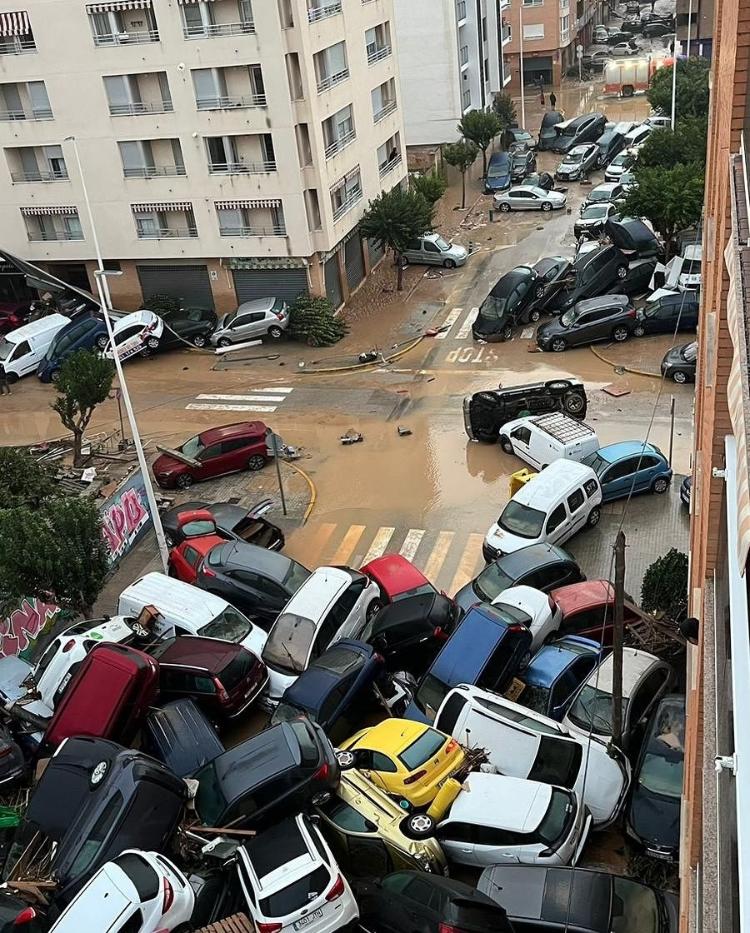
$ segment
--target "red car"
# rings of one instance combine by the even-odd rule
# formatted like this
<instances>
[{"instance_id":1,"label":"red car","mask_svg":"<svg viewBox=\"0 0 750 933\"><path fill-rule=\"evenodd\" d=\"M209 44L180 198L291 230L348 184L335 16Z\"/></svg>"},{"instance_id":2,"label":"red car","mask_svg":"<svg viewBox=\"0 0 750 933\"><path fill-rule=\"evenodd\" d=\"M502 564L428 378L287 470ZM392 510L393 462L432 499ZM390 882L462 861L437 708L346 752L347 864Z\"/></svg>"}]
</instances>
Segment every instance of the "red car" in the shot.
<instances>
[{"instance_id":1,"label":"red car","mask_svg":"<svg viewBox=\"0 0 750 933\"><path fill-rule=\"evenodd\" d=\"M0 300L0 335L7 333L20 327L25 323L26 316L21 311L11 307L11 303L5 303Z\"/></svg>"},{"instance_id":2,"label":"red car","mask_svg":"<svg viewBox=\"0 0 750 933\"><path fill-rule=\"evenodd\" d=\"M181 512L177 520L177 531L182 539L180 544L172 548L169 554L169 574L187 583L195 584L199 567L210 551L218 545L227 543L227 539L217 533L213 516L205 509Z\"/></svg>"},{"instance_id":3,"label":"red car","mask_svg":"<svg viewBox=\"0 0 750 933\"><path fill-rule=\"evenodd\" d=\"M373 560L361 567L361 571L377 583L381 591L383 603L392 603L409 597L437 593L436 589L424 575L410 561L398 554L387 554Z\"/></svg>"},{"instance_id":4,"label":"red car","mask_svg":"<svg viewBox=\"0 0 750 933\"><path fill-rule=\"evenodd\" d=\"M600 579L586 581L565 586L552 590L549 595L562 614L558 636L571 635L583 636L606 645L612 645L613 614L614 610L614 588L609 581ZM626 607L624 613L624 627L638 620L638 615Z\"/></svg>"},{"instance_id":5,"label":"red car","mask_svg":"<svg viewBox=\"0 0 750 933\"><path fill-rule=\"evenodd\" d=\"M268 458L268 436L271 432L262 421L231 424L209 429L191 438L175 450L161 454L154 463L152 469L157 483L163 488L188 488L192 483L209 479L245 469L255 471L262 469Z\"/></svg>"}]
</instances>

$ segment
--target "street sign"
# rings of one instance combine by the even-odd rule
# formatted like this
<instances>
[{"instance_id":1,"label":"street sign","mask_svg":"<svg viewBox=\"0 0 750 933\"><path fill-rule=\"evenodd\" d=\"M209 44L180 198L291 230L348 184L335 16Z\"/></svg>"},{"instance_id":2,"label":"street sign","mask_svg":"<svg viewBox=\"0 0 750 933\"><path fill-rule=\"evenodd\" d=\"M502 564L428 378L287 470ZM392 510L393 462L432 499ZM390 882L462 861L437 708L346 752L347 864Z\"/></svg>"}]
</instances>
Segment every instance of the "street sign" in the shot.
<instances>
[{"instance_id":1,"label":"street sign","mask_svg":"<svg viewBox=\"0 0 750 933\"><path fill-rule=\"evenodd\" d=\"M583 57L584 51L584 50L583 46L579 45L576 48L576 55L579 60Z\"/></svg>"}]
</instances>

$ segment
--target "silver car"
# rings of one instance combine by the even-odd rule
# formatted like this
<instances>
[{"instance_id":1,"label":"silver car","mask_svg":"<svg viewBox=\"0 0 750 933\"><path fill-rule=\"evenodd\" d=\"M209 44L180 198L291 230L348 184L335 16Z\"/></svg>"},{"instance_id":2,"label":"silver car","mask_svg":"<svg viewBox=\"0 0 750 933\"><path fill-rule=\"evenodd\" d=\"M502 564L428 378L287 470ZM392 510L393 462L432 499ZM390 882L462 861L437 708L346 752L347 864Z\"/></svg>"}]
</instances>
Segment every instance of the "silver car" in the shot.
<instances>
[{"instance_id":1,"label":"silver car","mask_svg":"<svg viewBox=\"0 0 750 933\"><path fill-rule=\"evenodd\" d=\"M586 143L574 147L566 154L556 170L555 177L562 181L568 181L580 179L596 168L599 154L599 149L596 143Z\"/></svg>"},{"instance_id":2,"label":"silver car","mask_svg":"<svg viewBox=\"0 0 750 933\"><path fill-rule=\"evenodd\" d=\"M270 297L241 303L237 310L225 315L219 320L217 328L211 336L211 342L214 346L223 347L266 336L276 339L281 338L289 325L289 308L287 302L279 298Z\"/></svg>"},{"instance_id":3,"label":"silver car","mask_svg":"<svg viewBox=\"0 0 750 933\"><path fill-rule=\"evenodd\" d=\"M565 207L567 199L565 194L554 191L547 191L539 187L528 185L523 185L512 188L506 192L495 194L494 199L495 208L505 212L512 210L541 210L547 212Z\"/></svg>"},{"instance_id":4,"label":"silver car","mask_svg":"<svg viewBox=\"0 0 750 933\"><path fill-rule=\"evenodd\" d=\"M463 265L468 257L468 250L463 246L447 241L437 233L427 233L410 242L401 257L410 263L420 263L438 265L448 268L453 268Z\"/></svg>"}]
</instances>

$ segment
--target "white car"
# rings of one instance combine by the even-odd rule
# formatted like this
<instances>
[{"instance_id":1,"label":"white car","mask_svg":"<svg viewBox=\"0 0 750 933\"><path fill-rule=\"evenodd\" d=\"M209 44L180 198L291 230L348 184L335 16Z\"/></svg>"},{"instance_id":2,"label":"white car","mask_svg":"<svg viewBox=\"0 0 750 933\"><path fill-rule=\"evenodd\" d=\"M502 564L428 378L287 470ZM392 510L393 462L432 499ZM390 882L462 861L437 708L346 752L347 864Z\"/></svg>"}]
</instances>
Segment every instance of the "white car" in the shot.
<instances>
[{"instance_id":1,"label":"white car","mask_svg":"<svg viewBox=\"0 0 750 933\"><path fill-rule=\"evenodd\" d=\"M656 114L652 114L643 121L643 123L649 125L654 129L665 128L671 128L671 117Z\"/></svg>"},{"instance_id":2,"label":"white car","mask_svg":"<svg viewBox=\"0 0 750 933\"><path fill-rule=\"evenodd\" d=\"M505 192L494 194L494 206L501 211L506 212L513 210L541 210L547 212L564 207L567 201L566 195L560 192L546 190L535 185L519 185Z\"/></svg>"},{"instance_id":3,"label":"white car","mask_svg":"<svg viewBox=\"0 0 750 933\"><path fill-rule=\"evenodd\" d=\"M637 150L631 149L627 149L617 154L612 161L605 169L605 182L614 183L619 181L623 173L630 170L637 160Z\"/></svg>"},{"instance_id":4,"label":"white car","mask_svg":"<svg viewBox=\"0 0 750 933\"><path fill-rule=\"evenodd\" d=\"M285 691L307 667L312 657L320 654L333 642L342 638L358 638L367 624L381 607L381 594L377 583L364 574L349 568L337 567L321 567L313 571L294 594L271 627L261 655L269 670L269 682L264 702L267 707L274 707Z\"/></svg>"},{"instance_id":5,"label":"white car","mask_svg":"<svg viewBox=\"0 0 750 933\"><path fill-rule=\"evenodd\" d=\"M95 930L110 933L164 933L175 930L190 920L194 907L194 893L187 879L177 867L161 854L136 850L125 850L122 854L102 867L70 903L50 929L50 933L81 933L85 930Z\"/></svg>"},{"instance_id":6,"label":"white car","mask_svg":"<svg viewBox=\"0 0 750 933\"><path fill-rule=\"evenodd\" d=\"M610 203L615 201L623 195L623 188L618 182L606 182L593 187L590 191L580 208L581 215L589 205Z\"/></svg>"},{"instance_id":7,"label":"white car","mask_svg":"<svg viewBox=\"0 0 750 933\"><path fill-rule=\"evenodd\" d=\"M645 122L638 125L626 135L626 148L638 148L644 144L653 131L655 127Z\"/></svg>"},{"instance_id":8,"label":"white car","mask_svg":"<svg viewBox=\"0 0 750 933\"><path fill-rule=\"evenodd\" d=\"M449 859L457 863L482 867L495 864L576 865L592 823L591 815L573 791L548 784L493 773L471 772L465 780L447 815L437 826L436 836Z\"/></svg>"},{"instance_id":9,"label":"white car","mask_svg":"<svg viewBox=\"0 0 750 933\"><path fill-rule=\"evenodd\" d=\"M524 624L532 633L531 653L535 652L551 635L558 631L563 615L550 596L530 586L521 585L508 588L492 600L492 605L501 609L507 616Z\"/></svg>"},{"instance_id":10,"label":"white car","mask_svg":"<svg viewBox=\"0 0 750 933\"><path fill-rule=\"evenodd\" d=\"M692 244L684 247L682 255L682 265L678 280L678 284L681 289L688 290L695 290L700 288L702 279L701 273L702 261L702 245L698 244Z\"/></svg>"},{"instance_id":11,"label":"white car","mask_svg":"<svg viewBox=\"0 0 750 933\"><path fill-rule=\"evenodd\" d=\"M259 933L294 933L303 929L312 933L330 933L358 921L359 911L351 890L321 833L307 816L300 814L295 817L287 817L243 844L237 851L237 871L249 913Z\"/></svg>"},{"instance_id":12,"label":"white car","mask_svg":"<svg viewBox=\"0 0 750 933\"><path fill-rule=\"evenodd\" d=\"M150 310L143 309L126 315L116 322L113 327L114 345L118 356L121 362L139 354L146 355L158 349L164 328L164 323L162 319ZM101 354L106 358L113 359L114 355L112 346L109 342Z\"/></svg>"},{"instance_id":13,"label":"white car","mask_svg":"<svg viewBox=\"0 0 750 933\"><path fill-rule=\"evenodd\" d=\"M550 718L476 686L460 685L447 694L438 711L435 723L437 729L451 735L465 746L484 748L488 753L490 762L501 774L540 781L574 790L591 812L594 825L599 828L609 825L618 817L624 805L631 780L631 767L624 755L610 756L605 744L595 738L589 739L571 733L559 723Z\"/></svg>"}]
</instances>

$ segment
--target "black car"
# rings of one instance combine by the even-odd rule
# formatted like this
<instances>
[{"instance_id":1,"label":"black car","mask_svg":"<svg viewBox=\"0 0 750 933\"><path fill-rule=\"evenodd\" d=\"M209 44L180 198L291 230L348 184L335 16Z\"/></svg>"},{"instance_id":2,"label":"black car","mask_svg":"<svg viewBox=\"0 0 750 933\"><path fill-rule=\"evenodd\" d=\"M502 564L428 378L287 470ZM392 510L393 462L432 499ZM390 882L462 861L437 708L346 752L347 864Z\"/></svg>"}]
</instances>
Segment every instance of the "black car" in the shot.
<instances>
[{"instance_id":1,"label":"black car","mask_svg":"<svg viewBox=\"0 0 750 933\"><path fill-rule=\"evenodd\" d=\"M552 148L551 144L556 139L557 134L555 129L556 125L564 121L564 114L560 111L551 110L546 112L542 119L537 145L537 150L544 150Z\"/></svg>"},{"instance_id":2,"label":"black car","mask_svg":"<svg viewBox=\"0 0 750 933\"><path fill-rule=\"evenodd\" d=\"M661 371L664 376L680 384L695 382L697 366L697 343L693 342L669 348L661 363Z\"/></svg>"},{"instance_id":3,"label":"black car","mask_svg":"<svg viewBox=\"0 0 750 933\"><path fill-rule=\"evenodd\" d=\"M596 168L599 152L596 143L585 143L573 147L564 157L555 172L555 178L561 181L571 181L586 178L589 172Z\"/></svg>"},{"instance_id":4,"label":"black car","mask_svg":"<svg viewBox=\"0 0 750 933\"><path fill-rule=\"evenodd\" d=\"M536 171L536 157L535 153L524 145L516 145L510 150L511 160L511 177L514 182L519 182L524 180L529 173Z\"/></svg>"},{"instance_id":5,"label":"black car","mask_svg":"<svg viewBox=\"0 0 750 933\"><path fill-rule=\"evenodd\" d=\"M650 721L633 775L633 788L626 821L628 834L639 842L649 856L674 861L678 857L680 837L680 815L683 780L685 741L685 696L672 694L662 697Z\"/></svg>"},{"instance_id":6,"label":"black car","mask_svg":"<svg viewBox=\"0 0 750 933\"><path fill-rule=\"evenodd\" d=\"M590 113L556 125L556 138L550 141L549 148L556 152L567 152L575 146L585 142L593 142L600 137L606 126L606 119L604 115L599 113Z\"/></svg>"},{"instance_id":7,"label":"black car","mask_svg":"<svg viewBox=\"0 0 750 933\"><path fill-rule=\"evenodd\" d=\"M635 259L654 258L660 258L663 252L660 242L654 233L643 221L633 218L623 218L611 217L607 222L604 231L614 245L627 254L631 262Z\"/></svg>"},{"instance_id":8,"label":"black car","mask_svg":"<svg viewBox=\"0 0 750 933\"><path fill-rule=\"evenodd\" d=\"M510 149L515 145L521 145L531 149L536 148L536 143L531 134L526 130L516 125L510 125L503 133L501 137L501 143L506 150Z\"/></svg>"},{"instance_id":9,"label":"black car","mask_svg":"<svg viewBox=\"0 0 750 933\"><path fill-rule=\"evenodd\" d=\"M659 38L668 35L674 31L674 27L670 24L657 21L653 21L642 26L641 32L644 38Z\"/></svg>"},{"instance_id":10,"label":"black car","mask_svg":"<svg viewBox=\"0 0 750 933\"><path fill-rule=\"evenodd\" d=\"M534 300L544 295L544 284L538 282L538 276L531 267L522 265L516 267L500 278L480 307L475 321L471 327L474 340L497 341L509 340L512 335L514 327L521 323L539 319L539 311L534 309L527 310Z\"/></svg>"},{"instance_id":11,"label":"black car","mask_svg":"<svg viewBox=\"0 0 750 933\"><path fill-rule=\"evenodd\" d=\"M610 244L578 257L573 264L569 283L555 297L548 305L548 309L561 312L570 309L579 301L601 295L610 289L617 279L625 279L629 264L627 256L618 248Z\"/></svg>"},{"instance_id":12,"label":"black car","mask_svg":"<svg viewBox=\"0 0 750 933\"><path fill-rule=\"evenodd\" d=\"M546 172L536 173L538 172L533 172L526 177L524 181L525 185L538 187L545 191L551 191L554 187L554 178L550 173Z\"/></svg>"},{"instance_id":13,"label":"black car","mask_svg":"<svg viewBox=\"0 0 750 933\"><path fill-rule=\"evenodd\" d=\"M402 871L387 875L381 879L354 881L353 888L360 911L362 929L389 931L387 933L447 933L452 930L467 933L514 933L505 911L499 904L465 883L434 874L412 871Z\"/></svg>"},{"instance_id":14,"label":"black car","mask_svg":"<svg viewBox=\"0 0 750 933\"><path fill-rule=\"evenodd\" d=\"M544 543L530 545L496 559L483 544L483 553L488 565L477 577L458 591L454 598L458 605L465 611L478 602L491 603L493 599L509 587L525 585L547 592L561 586L584 581L586 577L573 557L560 547Z\"/></svg>"},{"instance_id":15,"label":"black car","mask_svg":"<svg viewBox=\"0 0 750 933\"><path fill-rule=\"evenodd\" d=\"M164 328L159 341L159 350L172 349L182 347L187 343L200 348L207 346L209 338L217 326L218 320L216 315L212 313L208 317L203 309L195 308L190 308L178 312L164 319Z\"/></svg>"},{"instance_id":16,"label":"black car","mask_svg":"<svg viewBox=\"0 0 750 933\"><path fill-rule=\"evenodd\" d=\"M153 709L149 714L142 732L142 743L145 751L164 763L178 777L187 777L225 751L216 731L204 714L190 698L170 701L162 707Z\"/></svg>"},{"instance_id":17,"label":"black car","mask_svg":"<svg viewBox=\"0 0 750 933\"><path fill-rule=\"evenodd\" d=\"M215 827L236 827L261 828L285 815L298 813L317 793L327 791L336 786L339 779L339 767L331 744L321 728L304 717L276 724L220 755L194 774L199 783L194 806L203 825Z\"/></svg>"},{"instance_id":18,"label":"black car","mask_svg":"<svg viewBox=\"0 0 750 933\"><path fill-rule=\"evenodd\" d=\"M694 292L681 292L676 294L665 295L649 303L637 312L637 319L633 332L637 336L658 333L671 333L685 331L695 331L697 327L700 301Z\"/></svg>"},{"instance_id":19,"label":"black car","mask_svg":"<svg viewBox=\"0 0 750 933\"><path fill-rule=\"evenodd\" d=\"M373 685L383 673L384 660L371 644L349 639L343 639L329 647L304 670L292 685L286 689L270 720L272 724L293 720L303 715L320 726L332 743L337 744L352 735L361 727L363 719L373 705L374 698Z\"/></svg>"},{"instance_id":20,"label":"black car","mask_svg":"<svg viewBox=\"0 0 750 933\"><path fill-rule=\"evenodd\" d=\"M249 509L230 502L208 503L198 500L183 503L164 512L161 517L168 546L172 547L181 543L185 538L178 521L179 515L184 512L204 509L210 512L214 519L217 533L229 540L241 541L272 550L282 550L285 543L283 531L263 517L273 504L272 500L265 498Z\"/></svg>"},{"instance_id":21,"label":"black car","mask_svg":"<svg viewBox=\"0 0 750 933\"><path fill-rule=\"evenodd\" d=\"M597 165L601 167L609 164L615 156L619 154L625 148L626 140L626 134L637 125L630 122L609 123L603 134L597 139L596 143L598 151Z\"/></svg>"},{"instance_id":22,"label":"black car","mask_svg":"<svg viewBox=\"0 0 750 933\"><path fill-rule=\"evenodd\" d=\"M572 417L584 419L587 411L587 398L584 384L574 380L560 379L505 388L501 386L496 390L483 391L464 398L463 403L464 424L467 435L473 440L495 442L498 438L500 429L506 422L526 414L535 415L555 411L564 411Z\"/></svg>"},{"instance_id":23,"label":"black car","mask_svg":"<svg viewBox=\"0 0 750 933\"><path fill-rule=\"evenodd\" d=\"M568 933L574 930L578 933L636 933L677 933L679 926L679 903L676 897L636 880L601 871L578 868L517 865L496 865L483 869L478 882L477 889L504 907L516 933Z\"/></svg>"},{"instance_id":24,"label":"black car","mask_svg":"<svg viewBox=\"0 0 750 933\"><path fill-rule=\"evenodd\" d=\"M573 274L573 263L565 257L556 256L542 258L534 264L533 268L544 286L544 292L541 298L536 299L534 304L536 309L545 310L553 301L555 297L567 284Z\"/></svg>"},{"instance_id":25,"label":"black car","mask_svg":"<svg viewBox=\"0 0 750 933\"><path fill-rule=\"evenodd\" d=\"M627 295L633 297L644 295L650 290L650 284L658 263L656 257L648 259L637 259L631 262L626 276L622 279L618 279L611 289L611 293Z\"/></svg>"},{"instance_id":26,"label":"black car","mask_svg":"<svg viewBox=\"0 0 750 933\"><path fill-rule=\"evenodd\" d=\"M613 216L617 216L617 209L615 205L611 204L591 204L585 207L574 223L574 234L576 238L583 237L593 239L600 237L608 220Z\"/></svg>"},{"instance_id":27,"label":"black car","mask_svg":"<svg viewBox=\"0 0 750 933\"><path fill-rule=\"evenodd\" d=\"M255 545L235 541L212 548L198 570L195 585L224 599L241 611L247 614L263 628L269 628L288 601L310 574L309 570L297 562L283 555Z\"/></svg>"},{"instance_id":28,"label":"black car","mask_svg":"<svg viewBox=\"0 0 750 933\"><path fill-rule=\"evenodd\" d=\"M622 29L612 33L608 36L607 43L610 47L626 41L629 44L631 48L636 48L637 44L630 32L629 32Z\"/></svg>"},{"instance_id":29,"label":"black car","mask_svg":"<svg viewBox=\"0 0 750 933\"><path fill-rule=\"evenodd\" d=\"M686 476L681 484L679 492L681 501L689 510L690 507L692 488L692 476Z\"/></svg>"},{"instance_id":30,"label":"black car","mask_svg":"<svg viewBox=\"0 0 750 933\"><path fill-rule=\"evenodd\" d=\"M623 342L634 332L636 320L636 312L627 295L607 295L578 302L573 308L566 311L559 317L540 326L537 331L537 345L544 351L560 352L572 347L589 345L596 342L608 341Z\"/></svg>"},{"instance_id":31,"label":"black car","mask_svg":"<svg viewBox=\"0 0 750 933\"><path fill-rule=\"evenodd\" d=\"M621 27L621 31L627 33L631 36L635 35L641 32L642 25L639 17L632 18L623 20Z\"/></svg>"}]
</instances>

